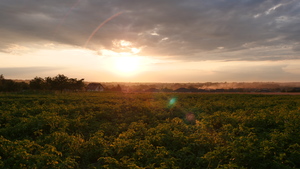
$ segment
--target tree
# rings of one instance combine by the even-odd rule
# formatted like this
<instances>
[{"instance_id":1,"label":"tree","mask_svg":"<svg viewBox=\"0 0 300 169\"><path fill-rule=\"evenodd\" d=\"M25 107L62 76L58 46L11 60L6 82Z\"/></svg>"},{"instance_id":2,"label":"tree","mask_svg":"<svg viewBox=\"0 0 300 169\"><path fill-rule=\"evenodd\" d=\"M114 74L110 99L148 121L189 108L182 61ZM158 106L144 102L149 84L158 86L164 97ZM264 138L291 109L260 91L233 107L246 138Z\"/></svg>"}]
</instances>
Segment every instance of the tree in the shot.
<instances>
[{"instance_id":1,"label":"tree","mask_svg":"<svg viewBox=\"0 0 300 169\"><path fill-rule=\"evenodd\" d=\"M84 79L77 80L76 78L69 78L66 76L62 74L58 74L57 76L53 77L47 77L43 78L39 77L35 77L34 79L30 80L29 84L24 82L16 82L7 78L6 80L2 74L0 76L0 91L10 92L13 91L19 91L28 89L37 90L60 90L58 91L62 92L65 90L72 90L70 91L82 90L84 87Z\"/></svg>"},{"instance_id":2,"label":"tree","mask_svg":"<svg viewBox=\"0 0 300 169\"><path fill-rule=\"evenodd\" d=\"M43 78L39 77L35 77L34 79L30 81L30 85L29 83L31 89L38 90L45 90L46 84L45 80Z\"/></svg>"},{"instance_id":3,"label":"tree","mask_svg":"<svg viewBox=\"0 0 300 169\"><path fill-rule=\"evenodd\" d=\"M24 82L16 82L13 80L9 79L5 79L3 75L1 73L0 78L0 91L8 92L19 91L26 89L28 89L28 84Z\"/></svg>"},{"instance_id":4,"label":"tree","mask_svg":"<svg viewBox=\"0 0 300 169\"><path fill-rule=\"evenodd\" d=\"M68 84L68 89L73 90L71 91L82 90L84 87L84 79L78 80L76 78L74 79L75 78L70 78L70 80L69 78L67 82Z\"/></svg>"},{"instance_id":5,"label":"tree","mask_svg":"<svg viewBox=\"0 0 300 169\"><path fill-rule=\"evenodd\" d=\"M52 90L53 88L52 89L53 84L53 80L52 79L54 78L49 77L45 77L45 88L48 90Z\"/></svg>"},{"instance_id":6,"label":"tree","mask_svg":"<svg viewBox=\"0 0 300 169\"><path fill-rule=\"evenodd\" d=\"M59 74L52 79L52 83L51 87L56 90L59 90L61 92L66 89L68 88L68 77L62 74Z\"/></svg>"},{"instance_id":7,"label":"tree","mask_svg":"<svg viewBox=\"0 0 300 169\"><path fill-rule=\"evenodd\" d=\"M3 89L3 84L5 79L4 78L3 74L1 74L0 77L0 91L4 90Z\"/></svg>"},{"instance_id":8,"label":"tree","mask_svg":"<svg viewBox=\"0 0 300 169\"><path fill-rule=\"evenodd\" d=\"M109 90L111 91L114 91L121 92L122 90L121 86L119 84L115 87L113 87Z\"/></svg>"},{"instance_id":9,"label":"tree","mask_svg":"<svg viewBox=\"0 0 300 169\"><path fill-rule=\"evenodd\" d=\"M50 77L46 77L44 81L45 83L45 88L51 90L58 90L61 92L63 92L65 90L72 90L70 91L82 90L84 87L84 79L77 80L77 78L69 78L66 76L62 74L58 74L58 75L52 78Z\"/></svg>"}]
</instances>

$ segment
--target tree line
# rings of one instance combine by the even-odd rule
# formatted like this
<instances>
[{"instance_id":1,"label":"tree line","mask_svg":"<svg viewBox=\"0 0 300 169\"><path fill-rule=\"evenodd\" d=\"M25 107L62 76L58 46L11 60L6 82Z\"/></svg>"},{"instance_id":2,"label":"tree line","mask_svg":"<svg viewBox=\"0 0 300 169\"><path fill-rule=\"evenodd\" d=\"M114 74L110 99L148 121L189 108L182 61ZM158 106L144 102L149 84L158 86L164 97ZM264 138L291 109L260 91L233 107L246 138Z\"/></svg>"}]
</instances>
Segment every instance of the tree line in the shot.
<instances>
[{"instance_id":1,"label":"tree line","mask_svg":"<svg viewBox=\"0 0 300 169\"><path fill-rule=\"evenodd\" d=\"M0 75L0 92L16 92L26 90L50 90L59 91L61 92L66 90L69 91L78 91L83 90L85 86L84 81L84 79L70 78L62 74L58 74L57 76L53 77L47 77L43 78L39 77L36 77L33 79L28 83L24 82L17 82L10 79L5 79L3 75Z\"/></svg>"},{"instance_id":2,"label":"tree line","mask_svg":"<svg viewBox=\"0 0 300 169\"><path fill-rule=\"evenodd\" d=\"M22 82L17 82L10 79L5 79L3 75L1 73L0 78L0 92L10 92L17 91L28 90L30 88L28 83Z\"/></svg>"}]
</instances>

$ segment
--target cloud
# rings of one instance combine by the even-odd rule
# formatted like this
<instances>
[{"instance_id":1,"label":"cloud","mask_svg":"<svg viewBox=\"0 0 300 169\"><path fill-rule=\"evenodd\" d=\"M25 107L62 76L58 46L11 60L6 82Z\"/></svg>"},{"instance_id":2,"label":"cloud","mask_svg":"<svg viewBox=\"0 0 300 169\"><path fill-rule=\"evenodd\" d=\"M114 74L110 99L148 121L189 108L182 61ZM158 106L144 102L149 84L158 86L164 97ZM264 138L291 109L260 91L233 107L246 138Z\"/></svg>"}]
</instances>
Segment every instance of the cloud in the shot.
<instances>
[{"instance_id":1,"label":"cloud","mask_svg":"<svg viewBox=\"0 0 300 169\"><path fill-rule=\"evenodd\" d=\"M53 73L54 72L56 72L63 69L64 68L42 67L0 67L0 74L3 74L5 78L13 78L22 76L28 78L35 78L31 76L34 74L36 74L36 76L41 74L47 76L49 76L49 71L52 75ZM54 73L54 74L58 74L56 73Z\"/></svg>"},{"instance_id":2,"label":"cloud","mask_svg":"<svg viewBox=\"0 0 300 169\"><path fill-rule=\"evenodd\" d=\"M8 45L14 44L57 43L72 45L76 47L83 47L92 32L104 21L119 12L124 12L109 21L100 28L91 39L87 47L93 50L98 50L102 49L111 50L115 49L114 42L122 40L130 42L134 48L142 49L139 54L156 57L171 57L182 60L276 60L299 59L300 27L300 3L296 0L285 0L263 1L259 0L243 1L221 0L211 1L201 0L197 1L193 0L159 0L144 1L136 0L112 0L108 1L86 0L60 1L61 0L43 1L29 0L25 1L11 0L1 0L0 5L0 33L1 39L0 50L5 51Z\"/></svg>"}]
</instances>

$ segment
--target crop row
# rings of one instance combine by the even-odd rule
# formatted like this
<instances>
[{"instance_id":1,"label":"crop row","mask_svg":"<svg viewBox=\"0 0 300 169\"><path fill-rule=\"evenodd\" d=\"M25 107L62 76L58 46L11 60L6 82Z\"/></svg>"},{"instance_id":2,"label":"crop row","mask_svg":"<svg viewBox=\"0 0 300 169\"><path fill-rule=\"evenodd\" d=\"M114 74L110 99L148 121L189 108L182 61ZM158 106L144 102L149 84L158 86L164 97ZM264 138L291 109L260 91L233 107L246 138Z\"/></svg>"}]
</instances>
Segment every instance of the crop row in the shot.
<instances>
[{"instance_id":1,"label":"crop row","mask_svg":"<svg viewBox=\"0 0 300 169\"><path fill-rule=\"evenodd\" d=\"M63 94L0 94L0 168L181 168L300 168L300 106L300 96L268 95L216 94L135 93L67 93Z\"/></svg>"}]
</instances>

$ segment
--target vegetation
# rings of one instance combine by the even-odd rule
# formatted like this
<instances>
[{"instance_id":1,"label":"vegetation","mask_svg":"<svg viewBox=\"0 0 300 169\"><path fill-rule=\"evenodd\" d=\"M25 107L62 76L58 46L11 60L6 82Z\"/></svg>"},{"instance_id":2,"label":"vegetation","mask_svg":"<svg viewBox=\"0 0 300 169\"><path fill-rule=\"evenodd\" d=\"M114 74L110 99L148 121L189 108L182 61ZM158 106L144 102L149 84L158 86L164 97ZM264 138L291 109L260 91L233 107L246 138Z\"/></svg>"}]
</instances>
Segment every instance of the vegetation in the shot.
<instances>
[{"instance_id":1,"label":"vegetation","mask_svg":"<svg viewBox=\"0 0 300 169\"><path fill-rule=\"evenodd\" d=\"M66 76L62 74L58 74L57 76L53 77L47 77L43 78L39 77L35 77L34 79L30 80L29 84L24 82L17 82L9 79L5 79L3 75L0 75L0 92L18 92L26 90L45 91L61 91L59 92L66 91L76 91L83 90L85 86L84 81L84 79L77 80L76 78L69 78Z\"/></svg>"},{"instance_id":2,"label":"vegetation","mask_svg":"<svg viewBox=\"0 0 300 169\"><path fill-rule=\"evenodd\" d=\"M0 168L155 168L177 168L181 169L204 168L300 168L300 96L276 95L201 94L190 94L134 93L130 94L118 93L95 93L36 94L0 94Z\"/></svg>"},{"instance_id":3,"label":"vegetation","mask_svg":"<svg viewBox=\"0 0 300 169\"><path fill-rule=\"evenodd\" d=\"M84 88L84 79L78 80L75 78L68 78L67 76L59 74L59 75L56 76L52 78L50 77L43 78L39 77L35 77L34 79L30 81L30 88L34 90L57 90L61 92L64 90L68 90L72 91L81 90Z\"/></svg>"},{"instance_id":4,"label":"vegetation","mask_svg":"<svg viewBox=\"0 0 300 169\"><path fill-rule=\"evenodd\" d=\"M25 90L29 89L29 85L27 83L23 82L16 82L12 80L8 79L5 79L3 75L1 73L0 78L0 92L13 92L18 91Z\"/></svg>"}]
</instances>

